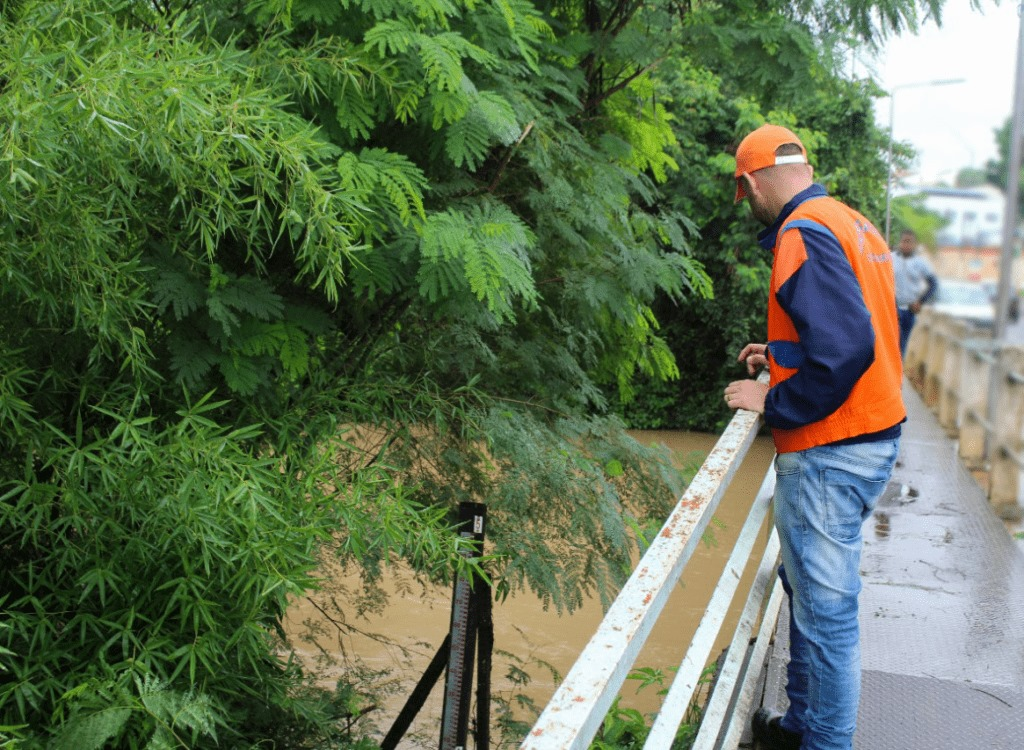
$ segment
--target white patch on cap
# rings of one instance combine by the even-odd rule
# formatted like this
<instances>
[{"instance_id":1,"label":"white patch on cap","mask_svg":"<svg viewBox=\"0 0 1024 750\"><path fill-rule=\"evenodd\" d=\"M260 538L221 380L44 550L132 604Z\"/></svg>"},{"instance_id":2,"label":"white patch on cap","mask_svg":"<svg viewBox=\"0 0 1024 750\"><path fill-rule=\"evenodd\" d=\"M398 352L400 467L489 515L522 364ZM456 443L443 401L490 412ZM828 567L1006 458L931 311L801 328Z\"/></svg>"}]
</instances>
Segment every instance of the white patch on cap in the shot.
<instances>
[{"instance_id":1,"label":"white patch on cap","mask_svg":"<svg viewBox=\"0 0 1024 750\"><path fill-rule=\"evenodd\" d=\"M806 163L807 161L805 156L800 154L776 156L774 164L779 165L799 163Z\"/></svg>"}]
</instances>

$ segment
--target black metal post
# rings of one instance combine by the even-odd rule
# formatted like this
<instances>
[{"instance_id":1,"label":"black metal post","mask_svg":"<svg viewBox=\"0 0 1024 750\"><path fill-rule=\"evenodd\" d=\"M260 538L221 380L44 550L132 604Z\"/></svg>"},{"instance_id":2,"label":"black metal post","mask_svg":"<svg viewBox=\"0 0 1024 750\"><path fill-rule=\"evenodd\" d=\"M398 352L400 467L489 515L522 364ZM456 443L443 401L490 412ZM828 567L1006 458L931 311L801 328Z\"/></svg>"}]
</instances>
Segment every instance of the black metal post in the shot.
<instances>
[{"instance_id":1,"label":"black metal post","mask_svg":"<svg viewBox=\"0 0 1024 750\"><path fill-rule=\"evenodd\" d=\"M457 576L454 587L450 630L451 646L445 683L444 704L441 723L440 750L465 750L468 733L468 721L472 692L473 655L476 645L476 628L478 619L475 612L477 603L473 594L474 584L463 576ZM459 503L460 536L474 540L476 553L482 552L485 527L486 508L482 503ZM464 554L468 557L474 552L467 550Z\"/></svg>"},{"instance_id":2,"label":"black metal post","mask_svg":"<svg viewBox=\"0 0 1024 750\"><path fill-rule=\"evenodd\" d=\"M394 723L381 743L381 750L395 750L414 719L427 700L431 691L440 677L449 658L451 638L450 633L444 640L400 712Z\"/></svg>"},{"instance_id":3,"label":"black metal post","mask_svg":"<svg viewBox=\"0 0 1024 750\"><path fill-rule=\"evenodd\" d=\"M489 750L490 707L492 658L494 642L494 630L492 612L492 599L490 587L485 581L479 580L473 590L478 603L479 617L478 631L479 637L477 656L478 660L478 670L476 703L476 750Z\"/></svg>"}]
</instances>

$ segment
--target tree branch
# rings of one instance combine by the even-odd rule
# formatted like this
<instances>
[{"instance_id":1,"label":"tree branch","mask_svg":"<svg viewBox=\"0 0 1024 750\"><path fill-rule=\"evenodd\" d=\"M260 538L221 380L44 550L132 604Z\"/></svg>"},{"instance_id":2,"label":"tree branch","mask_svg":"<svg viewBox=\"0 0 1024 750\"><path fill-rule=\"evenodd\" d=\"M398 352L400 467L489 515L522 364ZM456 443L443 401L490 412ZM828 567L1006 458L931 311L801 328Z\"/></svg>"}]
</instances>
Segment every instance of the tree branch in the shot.
<instances>
[{"instance_id":1,"label":"tree branch","mask_svg":"<svg viewBox=\"0 0 1024 750\"><path fill-rule=\"evenodd\" d=\"M494 177L486 189L486 192L493 193L514 153L531 131L536 121L530 121L526 126L518 139L508 150L498 168Z\"/></svg>"},{"instance_id":2,"label":"tree branch","mask_svg":"<svg viewBox=\"0 0 1024 750\"><path fill-rule=\"evenodd\" d=\"M609 15L604 24L603 30L607 34L615 36L622 31L644 4L645 0L637 0L636 4L632 4L627 0L621 0Z\"/></svg>"},{"instance_id":3,"label":"tree branch","mask_svg":"<svg viewBox=\"0 0 1024 750\"><path fill-rule=\"evenodd\" d=\"M585 110L591 110L595 108L615 93L624 89L633 81L655 68L666 58L662 57L645 66L639 68L633 73L589 100L584 107Z\"/></svg>"}]
</instances>

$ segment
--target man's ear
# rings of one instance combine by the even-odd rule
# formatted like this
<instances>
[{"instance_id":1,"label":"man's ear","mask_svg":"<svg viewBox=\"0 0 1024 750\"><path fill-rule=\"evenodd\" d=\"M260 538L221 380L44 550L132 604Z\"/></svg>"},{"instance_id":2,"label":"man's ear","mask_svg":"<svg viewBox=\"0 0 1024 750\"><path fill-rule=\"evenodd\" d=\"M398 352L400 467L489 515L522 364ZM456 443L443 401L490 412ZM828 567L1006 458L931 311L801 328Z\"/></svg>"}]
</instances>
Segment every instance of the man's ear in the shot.
<instances>
[{"instance_id":1,"label":"man's ear","mask_svg":"<svg viewBox=\"0 0 1024 750\"><path fill-rule=\"evenodd\" d=\"M755 178L750 173L744 172L740 176L744 183L744 189L748 198L752 195L756 193L760 195Z\"/></svg>"}]
</instances>

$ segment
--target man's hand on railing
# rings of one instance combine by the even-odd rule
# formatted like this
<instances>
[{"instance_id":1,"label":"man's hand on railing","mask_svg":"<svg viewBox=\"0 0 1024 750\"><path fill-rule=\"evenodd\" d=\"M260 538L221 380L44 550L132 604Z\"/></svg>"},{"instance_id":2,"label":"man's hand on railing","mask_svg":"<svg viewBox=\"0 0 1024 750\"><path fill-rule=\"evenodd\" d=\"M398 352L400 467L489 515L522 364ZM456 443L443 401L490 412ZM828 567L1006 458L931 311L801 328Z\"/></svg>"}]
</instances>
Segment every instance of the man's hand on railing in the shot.
<instances>
[{"instance_id":1,"label":"man's hand on railing","mask_svg":"<svg viewBox=\"0 0 1024 750\"><path fill-rule=\"evenodd\" d=\"M725 389L724 396L726 403L731 409L742 409L763 414L768 385L762 382L748 379L735 381L728 384ZM744 346L737 358L739 362L745 362L749 375L754 375L760 367L767 367L766 344L751 344Z\"/></svg>"}]
</instances>

